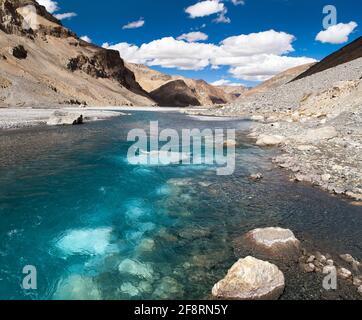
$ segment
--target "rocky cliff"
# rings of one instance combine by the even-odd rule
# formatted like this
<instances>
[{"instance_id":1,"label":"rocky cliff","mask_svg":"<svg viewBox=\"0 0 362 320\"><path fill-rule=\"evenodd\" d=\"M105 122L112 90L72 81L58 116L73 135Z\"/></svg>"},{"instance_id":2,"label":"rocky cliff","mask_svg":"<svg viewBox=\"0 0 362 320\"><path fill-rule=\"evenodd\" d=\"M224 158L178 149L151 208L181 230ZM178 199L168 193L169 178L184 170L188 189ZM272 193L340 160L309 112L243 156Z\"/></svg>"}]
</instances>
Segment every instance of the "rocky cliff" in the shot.
<instances>
[{"instance_id":1,"label":"rocky cliff","mask_svg":"<svg viewBox=\"0 0 362 320\"><path fill-rule=\"evenodd\" d=\"M0 107L13 106L45 106L61 104L84 104L101 106L116 105L154 105L155 103L136 81L133 72L126 67L118 52L101 48L88 43L80 39L71 31L67 29L56 19L34 0L0 0Z\"/></svg>"}]
</instances>

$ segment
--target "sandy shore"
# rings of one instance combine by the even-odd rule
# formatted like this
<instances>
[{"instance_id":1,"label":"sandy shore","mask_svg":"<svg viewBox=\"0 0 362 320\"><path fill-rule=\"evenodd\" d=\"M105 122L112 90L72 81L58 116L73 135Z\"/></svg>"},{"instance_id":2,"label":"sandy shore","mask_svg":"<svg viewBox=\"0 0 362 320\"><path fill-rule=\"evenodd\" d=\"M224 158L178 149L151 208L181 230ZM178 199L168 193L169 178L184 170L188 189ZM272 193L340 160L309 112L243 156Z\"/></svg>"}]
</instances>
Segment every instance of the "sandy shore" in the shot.
<instances>
[{"instance_id":1,"label":"sandy shore","mask_svg":"<svg viewBox=\"0 0 362 320\"><path fill-rule=\"evenodd\" d=\"M46 125L49 119L53 116L55 112L60 112L68 114L74 114L83 115L85 122L97 121L119 116L126 116L125 112L138 111L167 112L181 112L180 108L140 107L120 107L110 106L108 107L85 107L87 108L71 107L29 108L0 108L0 129L12 129L37 126L38 125Z\"/></svg>"}]
</instances>

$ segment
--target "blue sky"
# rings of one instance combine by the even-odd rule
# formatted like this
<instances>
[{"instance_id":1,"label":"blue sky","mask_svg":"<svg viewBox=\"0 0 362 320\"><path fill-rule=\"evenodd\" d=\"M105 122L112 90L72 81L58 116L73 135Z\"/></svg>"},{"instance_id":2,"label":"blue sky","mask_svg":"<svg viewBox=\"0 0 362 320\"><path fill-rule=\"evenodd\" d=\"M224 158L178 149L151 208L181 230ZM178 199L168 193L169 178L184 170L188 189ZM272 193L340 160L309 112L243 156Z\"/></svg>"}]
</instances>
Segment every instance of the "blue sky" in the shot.
<instances>
[{"instance_id":1,"label":"blue sky","mask_svg":"<svg viewBox=\"0 0 362 320\"><path fill-rule=\"evenodd\" d=\"M362 21L362 2L358 0L241 0L209 0L217 3L221 10L213 14L196 17L192 17L184 10L204 0L121 0L103 0L103 2L82 0L57 0L59 9L53 13L75 12L77 16L63 20L63 24L73 30L80 36L87 36L96 44L101 45L107 42L110 46L126 42L138 56L136 60L151 65L155 69L166 73L183 75L194 78L200 78L212 82L222 79L235 83L252 85L270 75L273 71L252 70L252 65L245 71L241 64L258 64L260 54L269 55L312 58L319 60L347 43L323 43L315 39L317 34L324 30L322 22L325 16L322 11L325 5L334 5L337 9L337 23L349 24L351 21L356 23L347 36L350 42L361 35L360 28ZM241 45L236 38L229 48L235 56L232 64L227 63L216 66L211 61L207 66L204 59L195 66L191 65L178 65L177 56L179 50L180 58L190 59L205 55L205 59L209 58L205 52L208 48L197 44L208 44L216 46L229 37L264 32L271 30L295 37L288 40L295 51L285 48L277 52L264 47L263 51L253 54L252 48L273 34L266 33L257 40L257 44L250 44L249 37L243 38ZM207 40L189 43L184 40L176 40L180 35L198 31L208 36ZM154 57L148 59L151 51L156 55L155 48L160 48L160 57L168 51L167 45L175 46L172 58L174 62L170 62L171 57L167 56L167 60L159 61ZM285 61L275 56L275 64L280 68L299 63L291 60ZM166 37L175 39L156 43L152 47L139 51L140 46ZM235 46L249 45L253 46L247 53L234 53ZM143 26L136 28L123 28L127 23L141 21L145 21ZM123 45L121 52L129 59L133 58L132 54L128 55L130 48ZM225 17L224 23L214 22L221 14ZM282 35L279 40L285 47L285 41ZM267 62L263 62L268 69Z\"/></svg>"}]
</instances>

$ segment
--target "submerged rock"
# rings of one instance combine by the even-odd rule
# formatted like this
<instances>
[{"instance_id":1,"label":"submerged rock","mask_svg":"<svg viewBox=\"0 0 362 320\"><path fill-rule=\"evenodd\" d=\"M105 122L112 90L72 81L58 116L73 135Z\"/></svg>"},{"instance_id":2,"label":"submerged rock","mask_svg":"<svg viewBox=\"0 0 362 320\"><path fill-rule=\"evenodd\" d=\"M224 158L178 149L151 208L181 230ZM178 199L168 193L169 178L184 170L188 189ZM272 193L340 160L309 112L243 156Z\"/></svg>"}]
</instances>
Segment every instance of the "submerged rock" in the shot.
<instances>
[{"instance_id":1,"label":"submerged rock","mask_svg":"<svg viewBox=\"0 0 362 320\"><path fill-rule=\"evenodd\" d=\"M253 181L259 181L263 179L263 174L259 173L254 174L250 175L249 179Z\"/></svg>"},{"instance_id":2,"label":"submerged rock","mask_svg":"<svg viewBox=\"0 0 362 320\"><path fill-rule=\"evenodd\" d=\"M288 229L276 228L266 228L262 229L257 229L253 230L246 234L245 238L246 242L257 249L261 250L272 255L283 256L290 256L299 255L300 247L300 241L297 239L292 231Z\"/></svg>"},{"instance_id":3,"label":"submerged rock","mask_svg":"<svg viewBox=\"0 0 362 320\"><path fill-rule=\"evenodd\" d=\"M83 277L79 275L73 275L60 282L60 283L53 297L56 300L101 300L102 297L100 291L94 282L91 278Z\"/></svg>"},{"instance_id":4,"label":"submerged rock","mask_svg":"<svg viewBox=\"0 0 362 320\"><path fill-rule=\"evenodd\" d=\"M285 285L285 279L283 273L278 268L278 267L268 262L262 261L249 256L244 259L240 259L228 272L226 277L214 286L212 293L214 297L221 299L248 300L269 300L278 299L283 293Z\"/></svg>"},{"instance_id":5,"label":"submerged rock","mask_svg":"<svg viewBox=\"0 0 362 320\"><path fill-rule=\"evenodd\" d=\"M150 264L142 263L141 262L129 259L125 259L127 260L122 261L118 267L119 272L122 274L127 274L139 277L139 278L148 279L152 279L153 275L153 269L151 265Z\"/></svg>"},{"instance_id":6,"label":"submerged rock","mask_svg":"<svg viewBox=\"0 0 362 320\"><path fill-rule=\"evenodd\" d=\"M183 288L181 284L177 282L178 281L173 278L169 277L166 277L162 278L159 284L155 290L152 296L156 299L166 300L167 299L173 299L180 298L183 294Z\"/></svg>"}]
</instances>

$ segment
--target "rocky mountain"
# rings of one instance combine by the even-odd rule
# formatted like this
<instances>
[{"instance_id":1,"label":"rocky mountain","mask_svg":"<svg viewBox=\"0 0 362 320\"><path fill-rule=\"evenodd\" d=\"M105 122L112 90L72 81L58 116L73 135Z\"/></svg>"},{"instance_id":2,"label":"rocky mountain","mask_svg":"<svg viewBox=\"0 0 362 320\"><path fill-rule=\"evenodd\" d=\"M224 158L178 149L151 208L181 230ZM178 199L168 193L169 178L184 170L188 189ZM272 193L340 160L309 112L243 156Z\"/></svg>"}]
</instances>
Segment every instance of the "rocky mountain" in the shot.
<instances>
[{"instance_id":1,"label":"rocky mountain","mask_svg":"<svg viewBox=\"0 0 362 320\"><path fill-rule=\"evenodd\" d=\"M335 52L328 56L318 63L314 65L310 68L295 78L293 81L299 80L312 75L329 69L337 66L354 60L362 57L362 37L359 38Z\"/></svg>"},{"instance_id":2,"label":"rocky mountain","mask_svg":"<svg viewBox=\"0 0 362 320\"><path fill-rule=\"evenodd\" d=\"M158 88L151 92L150 91L150 96L156 101L158 101L159 106L171 106L178 107L197 106L201 105L194 92L183 80L174 80L167 83Z\"/></svg>"},{"instance_id":3,"label":"rocky mountain","mask_svg":"<svg viewBox=\"0 0 362 320\"><path fill-rule=\"evenodd\" d=\"M134 72L136 79L147 92L151 92L172 81L182 80L193 92L194 97L197 99L198 103L197 105L210 106L217 104L224 104L232 101L236 98L234 95L227 92L221 88L213 86L203 80L196 80L187 78L180 76L172 76L164 74L140 64L134 64L128 63L127 67ZM180 88L180 83L176 82L174 86L168 86L168 88L174 87L176 88ZM188 101L189 93L186 93L186 101ZM177 96L182 93L179 91ZM176 104L180 104L178 100Z\"/></svg>"},{"instance_id":4,"label":"rocky mountain","mask_svg":"<svg viewBox=\"0 0 362 320\"><path fill-rule=\"evenodd\" d=\"M225 85L223 86L219 86L217 87L223 90L223 91L229 95L230 95L231 101L235 100L241 96L247 93L250 89L250 88L243 86L229 86Z\"/></svg>"},{"instance_id":5,"label":"rocky mountain","mask_svg":"<svg viewBox=\"0 0 362 320\"><path fill-rule=\"evenodd\" d=\"M155 103L137 82L133 73L125 65L118 52L97 47L78 38L76 34L67 29L34 0L0 0L0 106L45 106L61 104L84 104L101 106L114 105L154 105Z\"/></svg>"}]
</instances>

